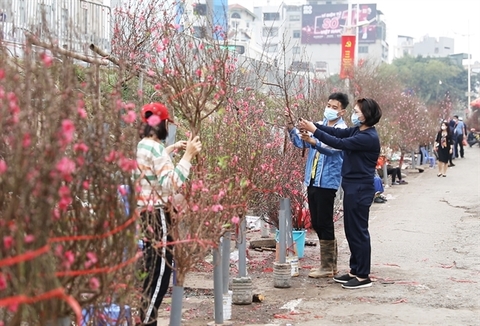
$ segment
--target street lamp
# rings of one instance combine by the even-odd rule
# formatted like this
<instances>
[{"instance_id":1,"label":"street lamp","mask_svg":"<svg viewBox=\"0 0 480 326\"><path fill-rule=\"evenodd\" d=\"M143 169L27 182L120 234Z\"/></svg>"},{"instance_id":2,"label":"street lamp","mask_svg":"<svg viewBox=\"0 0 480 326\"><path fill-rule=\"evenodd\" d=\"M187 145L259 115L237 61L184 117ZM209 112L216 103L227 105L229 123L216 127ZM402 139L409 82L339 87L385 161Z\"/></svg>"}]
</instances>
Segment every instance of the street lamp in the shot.
<instances>
[{"instance_id":1,"label":"street lamp","mask_svg":"<svg viewBox=\"0 0 480 326\"><path fill-rule=\"evenodd\" d=\"M347 25L340 25L345 28L344 34L348 35L352 34L352 29L355 28L355 34L354 32L355 37L354 58L354 65L356 66L358 62L358 57L359 35L359 27L361 27L369 24L376 20L376 17L370 20L359 21L360 5L358 0L356 2L356 8L355 13L356 15L355 20L356 24L352 26L352 18L353 10L351 1L348 2L348 6Z\"/></svg>"},{"instance_id":2,"label":"street lamp","mask_svg":"<svg viewBox=\"0 0 480 326\"><path fill-rule=\"evenodd\" d=\"M467 99L468 105L467 109L470 113L471 107L471 64L470 43L470 22L468 19L467 26L467 34L453 33L463 37L466 36L467 38Z\"/></svg>"},{"instance_id":3,"label":"street lamp","mask_svg":"<svg viewBox=\"0 0 480 326\"><path fill-rule=\"evenodd\" d=\"M470 51L470 21L468 21L467 34L467 54L468 56L467 61L467 70L468 68L467 75L467 80L468 86L467 84L468 98L468 105L467 109L470 110L471 110L471 106L470 108L471 102L471 75L470 56L471 56Z\"/></svg>"}]
</instances>

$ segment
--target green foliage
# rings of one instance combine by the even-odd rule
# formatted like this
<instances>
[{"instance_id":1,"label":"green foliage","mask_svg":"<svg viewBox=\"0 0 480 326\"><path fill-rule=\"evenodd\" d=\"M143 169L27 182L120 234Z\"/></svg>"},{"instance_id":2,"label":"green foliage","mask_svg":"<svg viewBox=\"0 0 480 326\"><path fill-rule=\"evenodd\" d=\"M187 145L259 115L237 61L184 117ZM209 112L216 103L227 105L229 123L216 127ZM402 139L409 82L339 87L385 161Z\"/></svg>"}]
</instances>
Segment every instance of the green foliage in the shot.
<instances>
[{"instance_id":1,"label":"green foliage","mask_svg":"<svg viewBox=\"0 0 480 326\"><path fill-rule=\"evenodd\" d=\"M394 75L405 87L405 91L413 93L428 105L437 104L443 101L448 94L452 101L457 108L466 106L466 101L465 93L467 90L467 71L463 67L459 66L448 58L414 57L406 56L393 61L392 65L384 67L384 71ZM472 85L475 85L476 79L472 77Z\"/></svg>"}]
</instances>

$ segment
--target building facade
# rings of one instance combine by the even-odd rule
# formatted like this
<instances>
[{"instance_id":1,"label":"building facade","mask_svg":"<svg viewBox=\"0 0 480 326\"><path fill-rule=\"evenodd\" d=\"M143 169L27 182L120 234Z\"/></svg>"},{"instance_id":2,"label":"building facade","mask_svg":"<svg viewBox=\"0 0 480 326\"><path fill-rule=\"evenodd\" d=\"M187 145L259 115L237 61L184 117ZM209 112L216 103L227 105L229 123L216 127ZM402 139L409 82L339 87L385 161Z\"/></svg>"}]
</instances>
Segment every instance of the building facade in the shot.
<instances>
[{"instance_id":1,"label":"building facade","mask_svg":"<svg viewBox=\"0 0 480 326\"><path fill-rule=\"evenodd\" d=\"M394 57L395 58L400 58L404 56L413 56L413 53L414 41L413 37L401 35L397 35L397 44L395 48Z\"/></svg>"},{"instance_id":2,"label":"building facade","mask_svg":"<svg viewBox=\"0 0 480 326\"><path fill-rule=\"evenodd\" d=\"M88 53L88 46L93 43L107 50L110 50L111 28L111 6L104 5L102 0L0 0L0 6L2 14L0 25L2 39L8 46L11 52L17 55L21 55L26 35L30 34L41 40L47 40L55 42L61 47L75 51Z\"/></svg>"},{"instance_id":3,"label":"building facade","mask_svg":"<svg viewBox=\"0 0 480 326\"><path fill-rule=\"evenodd\" d=\"M419 42L414 43L413 50L413 54L414 56L446 57L450 55L454 54L454 38L442 37L436 38L434 37L426 36Z\"/></svg>"}]
</instances>

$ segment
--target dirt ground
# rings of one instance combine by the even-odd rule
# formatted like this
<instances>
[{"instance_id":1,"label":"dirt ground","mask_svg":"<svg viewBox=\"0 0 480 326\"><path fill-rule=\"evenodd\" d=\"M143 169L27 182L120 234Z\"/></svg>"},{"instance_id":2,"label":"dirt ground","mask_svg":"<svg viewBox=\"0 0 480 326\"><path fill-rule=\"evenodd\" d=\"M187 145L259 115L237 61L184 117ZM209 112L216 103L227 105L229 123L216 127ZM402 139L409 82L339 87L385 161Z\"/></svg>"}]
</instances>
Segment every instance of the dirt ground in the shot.
<instances>
[{"instance_id":1,"label":"dirt ground","mask_svg":"<svg viewBox=\"0 0 480 326\"><path fill-rule=\"evenodd\" d=\"M263 294L265 301L244 306L232 305L232 318L228 322L234 325L474 325L480 325L480 236L480 148L466 148L465 159L455 159L456 166L448 170L448 176L437 178L437 169L427 169L422 173L412 170L406 170L408 184L388 187L385 192L388 200L385 204L372 204L370 219L370 230L372 242L372 266L371 277L374 283L370 288L351 290L343 289L331 279L311 279L307 277L310 269L319 265L319 246L306 246L304 258L300 259L300 276L292 278L290 289L273 288L273 272L274 252L248 250L248 274L252 278L253 292ZM182 325L191 326L206 325L214 320L212 266L206 261L187 277ZM343 230L343 218L336 223L336 233L339 244L338 268L342 272L348 271L349 253ZM168 325L171 298L167 297L160 310L159 325ZM249 233L249 238L260 237L260 231ZM314 233L308 232L307 239L316 241ZM236 277L236 267L231 267L231 277Z\"/></svg>"}]
</instances>

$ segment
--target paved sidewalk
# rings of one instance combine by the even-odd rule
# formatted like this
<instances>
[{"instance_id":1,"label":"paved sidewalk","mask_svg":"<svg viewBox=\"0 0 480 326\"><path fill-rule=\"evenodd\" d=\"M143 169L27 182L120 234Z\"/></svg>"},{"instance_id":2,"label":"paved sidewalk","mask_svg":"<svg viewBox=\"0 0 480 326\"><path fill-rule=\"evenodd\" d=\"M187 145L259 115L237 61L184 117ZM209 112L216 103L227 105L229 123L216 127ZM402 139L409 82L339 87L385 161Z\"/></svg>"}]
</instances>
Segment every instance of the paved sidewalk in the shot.
<instances>
[{"instance_id":1,"label":"paved sidewalk","mask_svg":"<svg viewBox=\"0 0 480 326\"><path fill-rule=\"evenodd\" d=\"M437 177L437 169L427 169L422 173L406 170L408 184L387 187L385 191L388 201L384 204L373 204L371 209L370 230L372 245L372 278L375 284L370 288L354 290L345 290L330 280L313 280L306 277L307 271L303 270L290 289L274 289L271 283L272 274L266 274L260 279L253 280L255 288L260 290L267 297L266 303L278 310L262 312L262 304L251 308L251 314L267 313L271 317L269 325L285 325L306 326L329 325L477 325L480 314L480 239L480 147L465 149L465 159L455 159L456 166L448 169L447 177ZM344 238L342 219L337 226L337 235L339 243L339 271L347 271L349 253L347 243ZM187 287L213 289L213 283L209 274L191 274L187 279ZM297 302L287 320L273 318L286 302ZM309 248L305 255L316 255L317 248ZM242 322L233 320L233 325L255 325L243 323L246 319ZM168 325L168 319L163 319L158 325ZM199 322L185 325L207 325L207 322Z\"/></svg>"}]
</instances>

